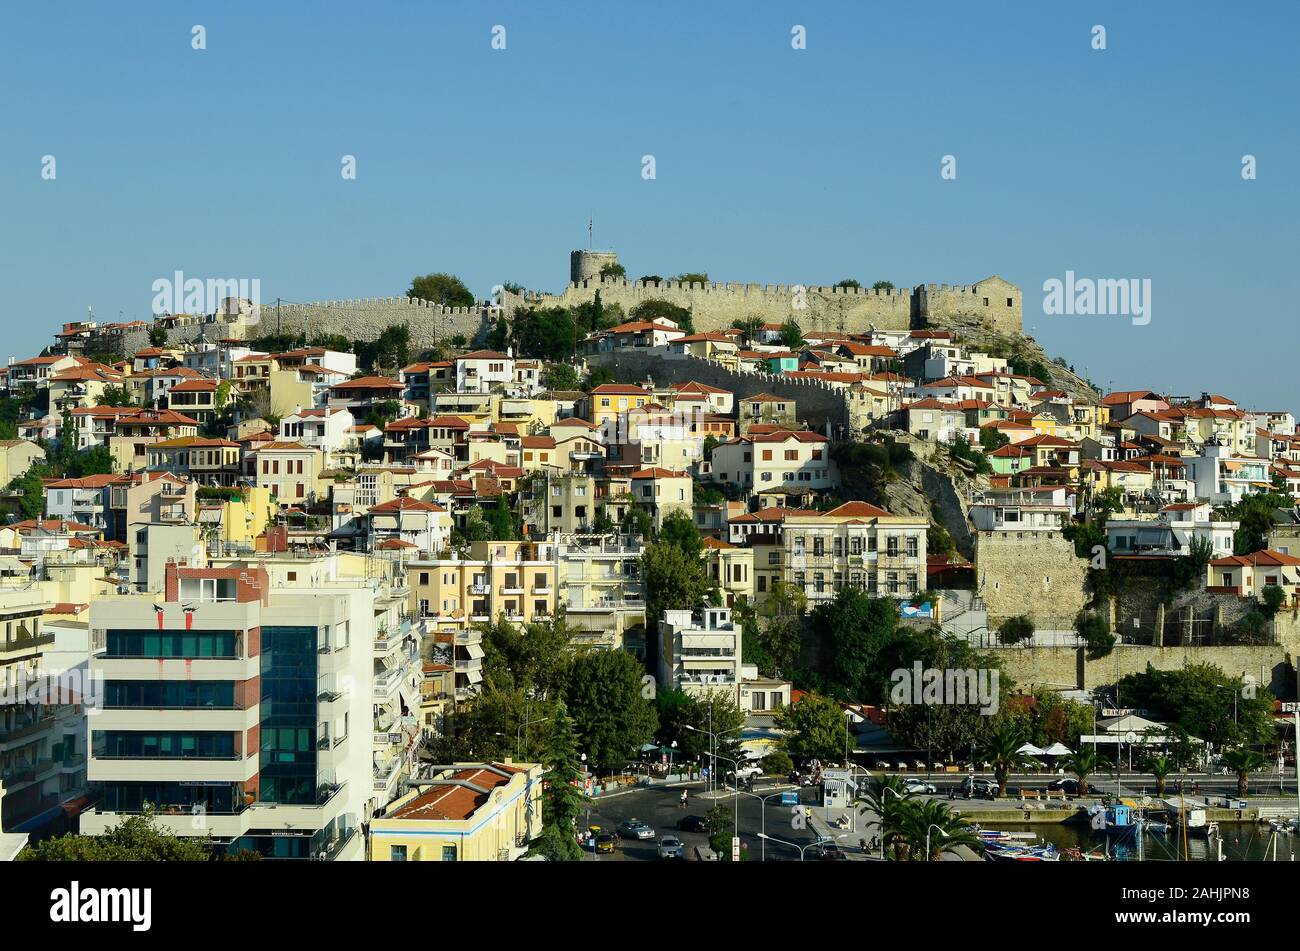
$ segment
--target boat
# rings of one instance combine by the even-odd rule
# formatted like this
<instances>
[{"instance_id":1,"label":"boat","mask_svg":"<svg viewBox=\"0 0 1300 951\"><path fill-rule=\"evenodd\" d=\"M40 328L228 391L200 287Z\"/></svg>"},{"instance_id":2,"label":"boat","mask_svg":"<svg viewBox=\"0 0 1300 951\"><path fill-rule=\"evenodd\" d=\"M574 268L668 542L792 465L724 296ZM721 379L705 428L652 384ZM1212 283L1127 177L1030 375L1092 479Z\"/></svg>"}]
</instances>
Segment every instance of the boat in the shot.
<instances>
[{"instance_id":1,"label":"boat","mask_svg":"<svg viewBox=\"0 0 1300 951\"><path fill-rule=\"evenodd\" d=\"M984 854L985 860L996 861L1060 861L1061 856L1052 844L1038 845L1016 844L993 841L985 843Z\"/></svg>"}]
</instances>

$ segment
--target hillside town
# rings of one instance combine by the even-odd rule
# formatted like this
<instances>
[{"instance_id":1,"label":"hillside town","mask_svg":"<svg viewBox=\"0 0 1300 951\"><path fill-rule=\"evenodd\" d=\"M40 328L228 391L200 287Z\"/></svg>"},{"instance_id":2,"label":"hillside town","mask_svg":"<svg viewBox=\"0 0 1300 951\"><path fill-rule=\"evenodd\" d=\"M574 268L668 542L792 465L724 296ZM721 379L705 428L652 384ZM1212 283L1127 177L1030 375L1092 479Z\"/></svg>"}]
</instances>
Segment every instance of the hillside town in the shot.
<instances>
[{"instance_id":1,"label":"hillside town","mask_svg":"<svg viewBox=\"0 0 1300 951\"><path fill-rule=\"evenodd\" d=\"M1023 335L955 320L902 329L828 330L750 317L697 333L691 309L649 296L627 311L595 301L514 309L476 340L458 336L418 350L405 323L376 327L368 340L275 331L275 321L233 322L252 302L224 301L221 312L112 325L65 323L42 351L0 366L0 610L5 616L0 655L0 843L7 858L112 837L140 817L209 855L332 860L706 859L1086 857L1090 847L1012 846L969 825L1096 809L1115 827L1162 814L1171 789L1199 794L1202 824L1289 821L1262 804L1295 782L1295 656L1300 644L1300 437L1291 411L1237 403L1210 378L1187 380L1188 394L1099 389ZM922 670L993 672L979 705L919 698ZM898 671L916 668L918 697L900 700ZM941 842L902 807L924 802ZM97 347L145 333L149 345L122 352ZM988 807L948 806L989 793Z\"/></svg>"}]
</instances>

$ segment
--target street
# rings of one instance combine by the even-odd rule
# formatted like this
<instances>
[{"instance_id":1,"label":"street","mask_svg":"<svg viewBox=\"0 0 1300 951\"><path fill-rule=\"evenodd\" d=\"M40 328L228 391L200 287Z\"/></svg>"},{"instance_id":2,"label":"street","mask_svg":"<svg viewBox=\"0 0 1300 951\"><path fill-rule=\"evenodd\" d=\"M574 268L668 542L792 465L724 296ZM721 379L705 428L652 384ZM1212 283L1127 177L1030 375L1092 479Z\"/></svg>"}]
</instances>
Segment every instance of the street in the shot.
<instances>
[{"instance_id":1,"label":"street","mask_svg":"<svg viewBox=\"0 0 1300 951\"><path fill-rule=\"evenodd\" d=\"M657 839L669 833L684 842L687 860L694 858L694 847L708 845L708 835L677 830L676 823L685 816L705 816L717 804L723 804L734 816L738 797L731 791L716 791L714 799L703 796L703 784L688 784L689 806L685 810L678 806L682 785L640 787L594 799L579 820L580 831L590 824L614 831L620 822L632 818L640 819L655 828L656 838L652 840L620 839L615 853L595 856L588 849L586 861L657 860ZM765 818L767 835L806 847L816 842L816 833L804 823L796 822L792 806L780 804L780 793L796 789L789 784L755 783L754 795L738 794L739 834L751 861L766 860L799 860L800 852L794 848L758 838ZM804 788L800 802L810 807L818 804L819 790ZM805 848L806 860L816 859L816 849ZM771 797L763 804L755 796Z\"/></svg>"}]
</instances>

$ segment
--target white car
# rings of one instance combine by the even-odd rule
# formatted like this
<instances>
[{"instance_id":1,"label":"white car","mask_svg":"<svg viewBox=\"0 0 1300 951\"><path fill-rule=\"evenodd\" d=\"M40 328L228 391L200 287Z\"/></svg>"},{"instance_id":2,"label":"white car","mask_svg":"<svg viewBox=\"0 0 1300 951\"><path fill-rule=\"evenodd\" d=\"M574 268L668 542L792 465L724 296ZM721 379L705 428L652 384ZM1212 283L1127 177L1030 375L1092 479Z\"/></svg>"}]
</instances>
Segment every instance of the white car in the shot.
<instances>
[{"instance_id":1,"label":"white car","mask_svg":"<svg viewBox=\"0 0 1300 951\"><path fill-rule=\"evenodd\" d=\"M904 781L903 785L904 791L910 794L937 794L937 788L931 783L918 779L909 779Z\"/></svg>"},{"instance_id":2,"label":"white car","mask_svg":"<svg viewBox=\"0 0 1300 951\"><path fill-rule=\"evenodd\" d=\"M763 775L763 770L759 765L753 764L741 765L738 771L729 771L728 777L734 777L742 781L752 778L757 778Z\"/></svg>"}]
</instances>

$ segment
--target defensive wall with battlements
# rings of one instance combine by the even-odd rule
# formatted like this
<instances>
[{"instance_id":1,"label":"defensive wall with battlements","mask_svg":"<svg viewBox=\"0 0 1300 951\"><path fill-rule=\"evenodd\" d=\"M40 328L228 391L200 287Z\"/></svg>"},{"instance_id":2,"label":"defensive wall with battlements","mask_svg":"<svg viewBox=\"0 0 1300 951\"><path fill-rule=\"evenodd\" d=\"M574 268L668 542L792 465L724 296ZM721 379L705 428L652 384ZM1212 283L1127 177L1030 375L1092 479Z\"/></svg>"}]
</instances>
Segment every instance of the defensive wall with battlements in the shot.
<instances>
[{"instance_id":1,"label":"defensive wall with battlements","mask_svg":"<svg viewBox=\"0 0 1300 951\"><path fill-rule=\"evenodd\" d=\"M852 332L982 326L1005 333L1020 333L1022 324L1022 297L1018 287L994 276L972 285L933 284L883 289L805 285L630 280L601 274L601 270L618 265L615 251L573 251L570 256L570 284L559 294L497 290L493 302L453 309L408 297L354 299L260 306L256 315L163 317L172 344L194 340L202 333L209 341L224 338L248 339L271 333L305 333L308 340L337 333L350 340L373 340L394 323L409 325L413 350L421 350L462 335L471 345L482 345L495 322L524 307L573 306L591 302L599 292L603 305L620 305L626 314L643 301L659 299L690 310L696 332L723 330L738 320L756 318L777 325L793 318L804 331ZM148 345L147 329L104 329L91 336L88 352L129 354Z\"/></svg>"}]
</instances>

